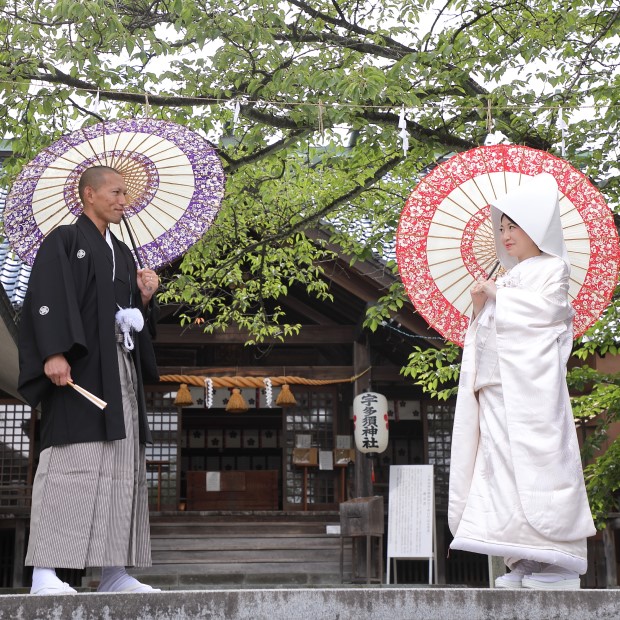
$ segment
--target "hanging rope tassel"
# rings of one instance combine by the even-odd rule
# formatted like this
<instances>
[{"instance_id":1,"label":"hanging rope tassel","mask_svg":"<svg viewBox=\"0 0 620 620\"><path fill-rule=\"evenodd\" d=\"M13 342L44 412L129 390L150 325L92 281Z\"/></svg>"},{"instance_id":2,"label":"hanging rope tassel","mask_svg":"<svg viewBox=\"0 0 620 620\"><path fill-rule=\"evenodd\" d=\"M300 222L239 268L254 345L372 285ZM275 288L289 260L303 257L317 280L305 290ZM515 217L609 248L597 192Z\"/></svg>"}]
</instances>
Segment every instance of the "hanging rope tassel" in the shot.
<instances>
[{"instance_id":1,"label":"hanging rope tassel","mask_svg":"<svg viewBox=\"0 0 620 620\"><path fill-rule=\"evenodd\" d=\"M242 413L248 411L249 407L242 394L241 393L239 388L234 388L225 409L232 413Z\"/></svg>"},{"instance_id":2,"label":"hanging rope tassel","mask_svg":"<svg viewBox=\"0 0 620 620\"><path fill-rule=\"evenodd\" d=\"M176 405L181 407L193 405L193 400L190 391L186 383L182 383L179 387L174 403Z\"/></svg>"},{"instance_id":3,"label":"hanging rope tassel","mask_svg":"<svg viewBox=\"0 0 620 620\"><path fill-rule=\"evenodd\" d=\"M283 384L279 395L276 400L276 406L281 407L296 406L297 402L288 384Z\"/></svg>"}]
</instances>

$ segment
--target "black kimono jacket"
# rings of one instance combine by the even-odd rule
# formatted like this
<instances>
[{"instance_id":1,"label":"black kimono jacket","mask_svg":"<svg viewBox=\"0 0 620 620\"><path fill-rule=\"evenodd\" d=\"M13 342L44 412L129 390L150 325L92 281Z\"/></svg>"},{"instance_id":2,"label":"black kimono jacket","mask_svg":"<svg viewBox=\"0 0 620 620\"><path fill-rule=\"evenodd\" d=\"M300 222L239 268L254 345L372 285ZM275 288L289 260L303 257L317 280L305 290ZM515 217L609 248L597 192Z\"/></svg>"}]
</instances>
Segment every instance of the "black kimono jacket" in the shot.
<instances>
[{"instance_id":1,"label":"black kimono jacket","mask_svg":"<svg viewBox=\"0 0 620 620\"><path fill-rule=\"evenodd\" d=\"M93 222L82 214L74 225L58 227L45 238L37 254L32 270L22 312L19 334L20 371L18 389L32 408L41 404L41 449L56 445L84 442L125 439L125 432L115 334L115 315L118 303L123 307L142 307L133 257L128 247L113 236L116 266L114 283L112 279L112 253L108 244ZM138 403L140 440L143 444L152 441L147 419L143 385L143 379L157 382L158 378L151 337L154 336L155 307L152 301L145 311L145 328L134 337L135 345L132 355L137 377L136 394ZM73 381L106 401L108 406L102 411L72 388L55 386L44 374L44 362L50 355L63 353L71 367Z\"/></svg>"}]
</instances>

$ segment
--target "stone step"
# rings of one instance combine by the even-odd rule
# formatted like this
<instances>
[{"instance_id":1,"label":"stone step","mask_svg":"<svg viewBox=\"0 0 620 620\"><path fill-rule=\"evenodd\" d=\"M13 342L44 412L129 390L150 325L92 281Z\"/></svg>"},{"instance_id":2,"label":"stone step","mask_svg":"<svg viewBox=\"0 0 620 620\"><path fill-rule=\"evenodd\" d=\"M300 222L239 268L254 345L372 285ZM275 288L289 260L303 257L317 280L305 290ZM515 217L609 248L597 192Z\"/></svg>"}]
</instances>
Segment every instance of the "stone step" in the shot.
<instances>
[{"instance_id":1,"label":"stone step","mask_svg":"<svg viewBox=\"0 0 620 620\"><path fill-rule=\"evenodd\" d=\"M66 596L46 597L17 594L0 596L0 618L105 618L109 620L136 618L143 620L194 620L208 618L212 620L307 620L311 618L323 619L422 620L535 620L618 620L620 613L620 590L540 591L428 587L376 586L378 587L217 589L137 594L105 594L89 593Z\"/></svg>"},{"instance_id":2,"label":"stone step","mask_svg":"<svg viewBox=\"0 0 620 620\"><path fill-rule=\"evenodd\" d=\"M186 552L211 552L233 550L241 550L254 551L282 549L287 550L340 549L340 537L312 536L260 537L220 537L216 536L210 537L191 538L165 537L151 539L153 553L175 551Z\"/></svg>"},{"instance_id":3,"label":"stone step","mask_svg":"<svg viewBox=\"0 0 620 620\"><path fill-rule=\"evenodd\" d=\"M306 550L301 549L263 549L259 550L237 549L207 551L203 550L189 551L169 551L159 554L152 554L153 564L174 564L219 563L234 562L239 563L257 561L268 563L272 562L301 564L308 562L323 562L333 560L339 561L339 548L317 549Z\"/></svg>"},{"instance_id":4,"label":"stone step","mask_svg":"<svg viewBox=\"0 0 620 620\"><path fill-rule=\"evenodd\" d=\"M227 586L290 584L305 585L331 585L340 583L340 536L327 533L327 525L339 525L334 514L313 515L309 518L302 514L277 515L268 513L245 513L225 514L214 512L210 513L177 513L173 515L158 515L151 519L152 567L131 571L145 582L162 587ZM343 573L347 578L351 572L351 541L347 538L344 542ZM84 584L95 583L96 575L88 573L83 580Z\"/></svg>"},{"instance_id":5,"label":"stone step","mask_svg":"<svg viewBox=\"0 0 620 620\"><path fill-rule=\"evenodd\" d=\"M309 512L297 511L159 511L151 511L150 516L152 523L203 523L207 522L212 523L218 522L227 523L233 522L238 523L242 522L251 523L271 522L276 523L284 522L297 523L328 522L338 523L340 518L339 511L313 511Z\"/></svg>"},{"instance_id":6,"label":"stone step","mask_svg":"<svg viewBox=\"0 0 620 620\"><path fill-rule=\"evenodd\" d=\"M175 523L167 524L155 523L151 524L151 537L174 536L180 538L194 538L200 536L212 537L225 536L247 536L249 532L254 536L260 536L264 537L275 536L279 537L305 535L325 535L327 525L340 525L336 523L267 523L224 523L214 522L200 523L191 522L187 523Z\"/></svg>"},{"instance_id":7,"label":"stone step","mask_svg":"<svg viewBox=\"0 0 620 620\"><path fill-rule=\"evenodd\" d=\"M169 590L222 587L231 588L274 587L279 586L332 587L340 584L339 569L338 564L319 564L310 566L304 571L294 565L257 563L258 564L230 564L197 566L195 572L188 572L187 568L183 569L174 566L158 567L152 569L131 570L131 574L135 576L141 581L155 587ZM344 564L344 581L350 581L350 565ZM84 586L98 584L98 578L93 581L85 581Z\"/></svg>"}]
</instances>

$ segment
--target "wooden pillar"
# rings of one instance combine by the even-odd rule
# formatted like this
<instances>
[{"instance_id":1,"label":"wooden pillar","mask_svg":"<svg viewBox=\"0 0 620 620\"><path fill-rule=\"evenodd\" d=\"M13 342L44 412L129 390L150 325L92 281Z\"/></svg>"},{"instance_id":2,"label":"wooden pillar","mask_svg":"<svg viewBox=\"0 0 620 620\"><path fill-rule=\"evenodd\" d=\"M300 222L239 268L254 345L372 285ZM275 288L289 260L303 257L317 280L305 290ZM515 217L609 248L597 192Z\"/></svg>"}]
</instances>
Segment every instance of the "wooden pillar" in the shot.
<instances>
[{"instance_id":1,"label":"wooden pillar","mask_svg":"<svg viewBox=\"0 0 620 620\"><path fill-rule=\"evenodd\" d=\"M181 498L181 479L183 474L182 469L182 436L184 432L183 423L183 413L182 408L178 408L177 415L177 445L176 458L177 458L176 465L176 499L175 503L178 510L186 510L187 506L187 498Z\"/></svg>"},{"instance_id":2,"label":"wooden pillar","mask_svg":"<svg viewBox=\"0 0 620 620\"><path fill-rule=\"evenodd\" d=\"M496 578L506 574L506 566L503 557L488 555L489 581L489 588L495 588L495 580Z\"/></svg>"},{"instance_id":3,"label":"wooden pillar","mask_svg":"<svg viewBox=\"0 0 620 620\"><path fill-rule=\"evenodd\" d=\"M372 460L356 448L355 475L354 497L368 497L373 494L372 479ZM367 369L370 365L370 352L366 337L363 335L363 342L353 342L353 356L354 374L356 375ZM354 397L369 389L371 376L369 372L354 382Z\"/></svg>"},{"instance_id":4,"label":"wooden pillar","mask_svg":"<svg viewBox=\"0 0 620 620\"><path fill-rule=\"evenodd\" d=\"M24 586L24 569L26 530L26 519L17 517L15 520L15 529L14 552L13 564L12 587L17 588Z\"/></svg>"},{"instance_id":5,"label":"wooden pillar","mask_svg":"<svg viewBox=\"0 0 620 620\"><path fill-rule=\"evenodd\" d=\"M606 566L606 574L605 587L609 589L618 588L617 560L616 556L615 529L620 528L620 514L616 513L611 513L607 520L607 525L603 532L603 544Z\"/></svg>"},{"instance_id":6,"label":"wooden pillar","mask_svg":"<svg viewBox=\"0 0 620 620\"><path fill-rule=\"evenodd\" d=\"M372 459L358 450L356 445L354 477L354 498L373 496L372 473ZM370 351L366 336L362 336L362 342L353 342L353 356L354 374L356 375L367 369L370 365ZM352 568L352 574L357 576L365 573L367 565L367 550L362 537L353 537L352 541L353 551L352 560L356 563ZM368 372L354 382L354 396L355 396L370 388L371 373Z\"/></svg>"},{"instance_id":7,"label":"wooden pillar","mask_svg":"<svg viewBox=\"0 0 620 620\"><path fill-rule=\"evenodd\" d=\"M435 512L436 544L435 552L436 556L436 565L437 572L434 583L437 585L446 585L446 560L448 545L446 541L445 520L444 522L445 517L439 516Z\"/></svg>"}]
</instances>

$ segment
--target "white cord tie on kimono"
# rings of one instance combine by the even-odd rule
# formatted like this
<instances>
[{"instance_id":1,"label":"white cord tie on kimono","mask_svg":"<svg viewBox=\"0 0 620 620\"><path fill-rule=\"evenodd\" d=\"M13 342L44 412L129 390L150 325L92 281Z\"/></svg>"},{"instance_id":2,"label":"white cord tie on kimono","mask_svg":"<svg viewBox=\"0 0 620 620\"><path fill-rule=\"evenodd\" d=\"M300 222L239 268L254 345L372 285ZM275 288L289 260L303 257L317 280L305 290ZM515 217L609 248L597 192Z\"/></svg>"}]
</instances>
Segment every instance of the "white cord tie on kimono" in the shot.
<instances>
[{"instance_id":1,"label":"white cord tie on kimono","mask_svg":"<svg viewBox=\"0 0 620 620\"><path fill-rule=\"evenodd\" d=\"M116 322L123 336L123 345L127 351L132 351L134 348L134 342L131 334L131 330L138 332L140 332L144 325L144 318L142 312L135 308L125 308L119 310L115 316Z\"/></svg>"},{"instance_id":2,"label":"white cord tie on kimono","mask_svg":"<svg viewBox=\"0 0 620 620\"><path fill-rule=\"evenodd\" d=\"M135 308L122 308L116 304L119 308L115 316L116 322L123 336L123 346L127 352L134 350L134 342L130 332L133 330L140 333L144 326L144 318L142 312ZM112 276L114 282L116 269L115 254L109 229L106 229L105 239L109 246L112 252L112 261L113 265Z\"/></svg>"}]
</instances>

